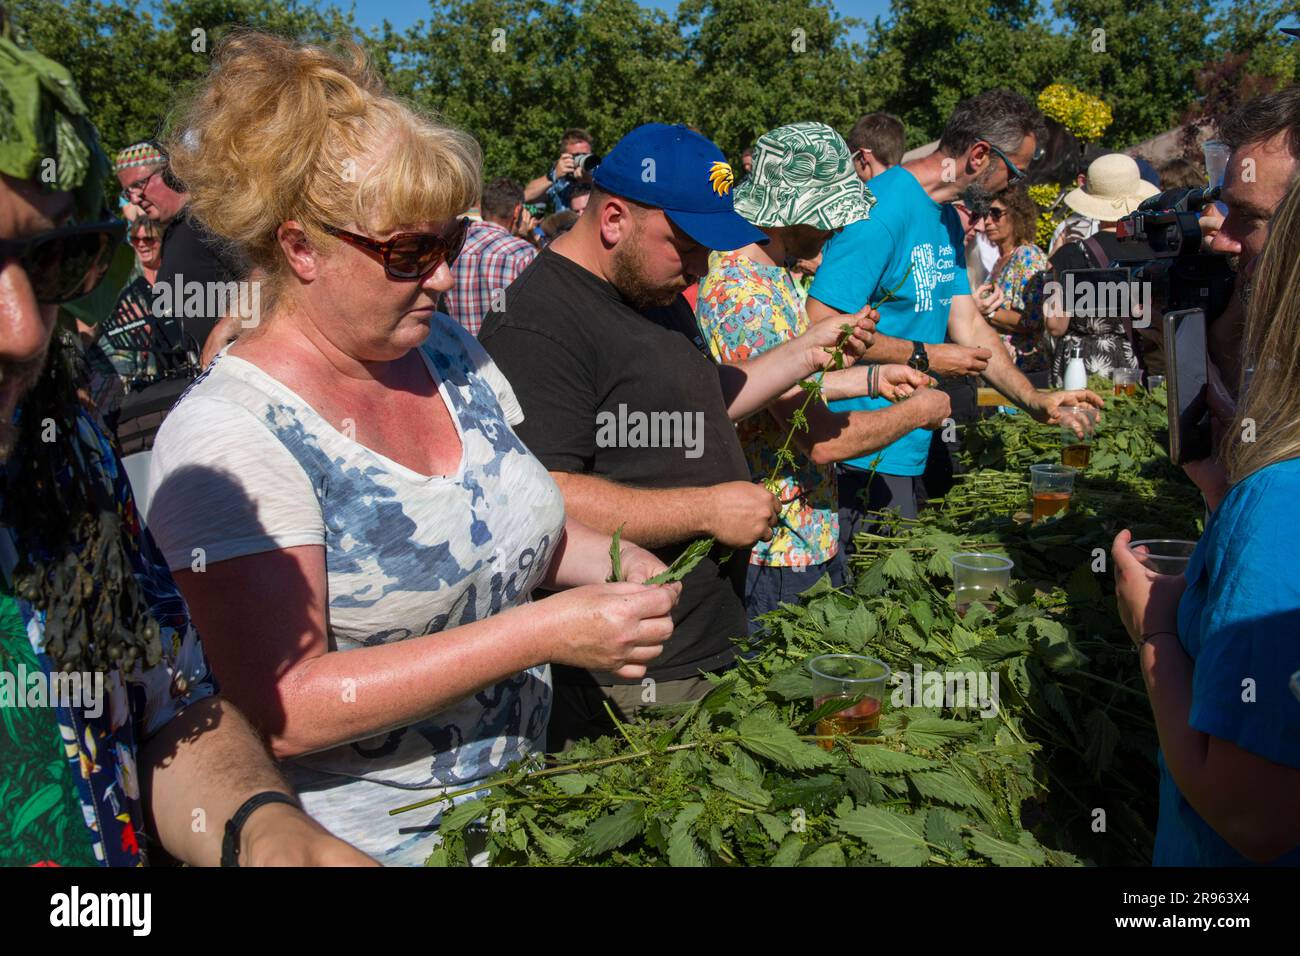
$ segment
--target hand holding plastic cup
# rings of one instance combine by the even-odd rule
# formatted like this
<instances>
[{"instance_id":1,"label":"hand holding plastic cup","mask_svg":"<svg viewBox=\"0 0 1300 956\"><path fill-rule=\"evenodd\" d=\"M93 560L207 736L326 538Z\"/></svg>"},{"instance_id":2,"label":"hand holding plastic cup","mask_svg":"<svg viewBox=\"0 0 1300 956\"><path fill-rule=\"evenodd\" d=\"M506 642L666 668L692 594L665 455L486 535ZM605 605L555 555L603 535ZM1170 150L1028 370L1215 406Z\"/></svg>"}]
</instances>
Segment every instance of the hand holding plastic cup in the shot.
<instances>
[{"instance_id":1,"label":"hand holding plastic cup","mask_svg":"<svg viewBox=\"0 0 1300 956\"><path fill-rule=\"evenodd\" d=\"M1195 541L1177 539L1148 539L1139 541L1130 541L1129 548L1141 563L1150 570L1160 574L1179 575L1184 573L1191 556L1197 546Z\"/></svg>"},{"instance_id":2,"label":"hand holding plastic cup","mask_svg":"<svg viewBox=\"0 0 1300 956\"><path fill-rule=\"evenodd\" d=\"M981 603L990 611L997 610L996 593L1008 589L1013 562L1005 556L982 553L965 553L954 555L951 560L956 610L959 616L965 617L973 603Z\"/></svg>"},{"instance_id":3,"label":"hand holding plastic cup","mask_svg":"<svg viewBox=\"0 0 1300 956\"><path fill-rule=\"evenodd\" d=\"M1033 523L1037 523L1049 517L1068 512L1075 476L1077 472L1076 468L1053 464L1035 464L1030 466L1033 503Z\"/></svg>"},{"instance_id":4,"label":"hand holding plastic cup","mask_svg":"<svg viewBox=\"0 0 1300 956\"><path fill-rule=\"evenodd\" d=\"M807 665L811 673L814 707L819 708L835 698L844 700L844 709L827 715L818 720L815 734L826 739L817 742L823 749L832 750L834 743L831 737L838 735L861 736L877 730L886 687L891 671L887 664L870 657L846 654L829 654L813 658Z\"/></svg>"},{"instance_id":5,"label":"hand holding plastic cup","mask_svg":"<svg viewBox=\"0 0 1300 956\"><path fill-rule=\"evenodd\" d=\"M1060 415L1062 454L1062 465L1082 470L1087 468L1090 455L1090 448L1099 418L1099 412L1094 406L1064 406L1059 409Z\"/></svg>"}]
</instances>

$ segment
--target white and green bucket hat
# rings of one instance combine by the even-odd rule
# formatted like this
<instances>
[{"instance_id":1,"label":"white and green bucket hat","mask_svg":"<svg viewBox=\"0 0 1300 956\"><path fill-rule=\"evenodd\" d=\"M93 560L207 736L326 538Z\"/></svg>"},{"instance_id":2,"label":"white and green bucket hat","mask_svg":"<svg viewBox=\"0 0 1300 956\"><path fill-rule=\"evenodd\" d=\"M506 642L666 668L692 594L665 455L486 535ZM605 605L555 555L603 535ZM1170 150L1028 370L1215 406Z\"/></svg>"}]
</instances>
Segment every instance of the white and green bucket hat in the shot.
<instances>
[{"instance_id":1,"label":"white and green bucket hat","mask_svg":"<svg viewBox=\"0 0 1300 956\"><path fill-rule=\"evenodd\" d=\"M869 218L870 204L863 184L856 174L847 144L839 134L825 124L808 121L783 126L766 133L754 144L752 174L735 189L734 210L757 227L783 227L803 224L826 230L838 229L857 221Z\"/></svg>"}]
</instances>

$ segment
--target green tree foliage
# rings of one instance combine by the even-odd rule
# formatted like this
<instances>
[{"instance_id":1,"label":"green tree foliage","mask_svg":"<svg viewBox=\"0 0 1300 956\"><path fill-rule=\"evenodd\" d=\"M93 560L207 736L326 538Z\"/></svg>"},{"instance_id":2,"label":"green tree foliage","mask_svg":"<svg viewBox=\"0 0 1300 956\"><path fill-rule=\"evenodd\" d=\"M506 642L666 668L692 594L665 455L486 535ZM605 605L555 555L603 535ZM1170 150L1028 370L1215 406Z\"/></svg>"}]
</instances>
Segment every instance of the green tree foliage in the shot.
<instances>
[{"instance_id":1,"label":"green tree foliage","mask_svg":"<svg viewBox=\"0 0 1300 956\"><path fill-rule=\"evenodd\" d=\"M1298 0L1052 0L964 0L894 0L889 16L868 28L865 46L849 39L857 21L838 16L831 0L682 0L674 15L642 7L634 0L441 0L430 5L428 18L400 32L388 24L360 37L395 90L477 135L485 150L488 174L532 179L554 162L560 132L571 125L589 128L602 152L634 125L653 120L690 123L712 138L733 161L760 133L783 123L816 118L846 133L861 112L886 108L905 120L910 146L936 138L949 111L962 98L999 85L1035 95L1051 82L1070 83L1106 99L1116 118L1103 143L1120 148L1170 128L1183 116L1200 117L1240 72L1255 87L1296 80L1299 53L1277 24L1300 21ZM155 13L139 10L133 0L8 0L14 18L38 49L70 68L108 145L114 149L156 132L176 95L205 74L216 41L237 23L310 39L355 34L355 17L322 0L315 6L275 0L162 0Z\"/></svg>"}]
</instances>

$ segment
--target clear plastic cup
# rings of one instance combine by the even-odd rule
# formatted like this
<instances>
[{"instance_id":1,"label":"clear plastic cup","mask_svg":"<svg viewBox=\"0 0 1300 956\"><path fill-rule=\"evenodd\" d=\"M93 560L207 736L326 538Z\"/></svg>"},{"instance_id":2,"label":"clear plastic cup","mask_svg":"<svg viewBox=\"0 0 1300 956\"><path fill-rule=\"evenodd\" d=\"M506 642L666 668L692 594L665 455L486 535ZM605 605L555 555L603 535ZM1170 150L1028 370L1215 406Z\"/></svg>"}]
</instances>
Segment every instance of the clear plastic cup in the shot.
<instances>
[{"instance_id":1,"label":"clear plastic cup","mask_svg":"<svg viewBox=\"0 0 1300 956\"><path fill-rule=\"evenodd\" d=\"M1005 556L985 553L964 553L954 555L951 560L955 602L957 613L964 618L972 604L981 603L990 611L995 611L997 607L996 592L1008 589L1013 562Z\"/></svg>"},{"instance_id":2,"label":"clear plastic cup","mask_svg":"<svg viewBox=\"0 0 1300 956\"><path fill-rule=\"evenodd\" d=\"M1152 392L1164 386L1166 380L1164 375L1149 375L1147 379L1147 389Z\"/></svg>"},{"instance_id":3,"label":"clear plastic cup","mask_svg":"<svg viewBox=\"0 0 1300 956\"><path fill-rule=\"evenodd\" d=\"M1060 408L1061 420L1061 431L1062 465L1082 470L1087 469L1099 415L1098 410L1091 406L1064 406Z\"/></svg>"},{"instance_id":4,"label":"clear plastic cup","mask_svg":"<svg viewBox=\"0 0 1300 956\"><path fill-rule=\"evenodd\" d=\"M1151 570L1161 574L1179 575L1184 573L1191 556L1196 546L1196 542L1182 539L1148 539L1139 541L1131 541L1129 547L1143 565Z\"/></svg>"},{"instance_id":5,"label":"clear plastic cup","mask_svg":"<svg viewBox=\"0 0 1300 956\"><path fill-rule=\"evenodd\" d=\"M819 708L832 699L844 699L845 709L826 715L817 721L816 735L827 738L818 742L823 749L832 750L834 741L830 738L837 735L861 736L878 730L885 691L891 671L888 664L867 656L844 654L828 654L813 658L807 665L811 673L814 708Z\"/></svg>"},{"instance_id":6,"label":"clear plastic cup","mask_svg":"<svg viewBox=\"0 0 1300 956\"><path fill-rule=\"evenodd\" d=\"M1207 185L1210 187L1223 185L1225 178L1227 166L1232 148L1220 141L1207 141L1203 146L1203 152L1207 174Z\"/></svg>"},{"instance_id":7,"label":"clear plastic cup","mask_svg":"<svg viewBox=\"0 0 1300 956\"><path fill-rule=\"evenodd\" d=\"M1033 522L1037 523L1049 517L1068 512L1075 477L1077 469L1063 465L1049 464L1036 464L1030 466L1033 503Z\"/></svg>"},{"instance_id":8,"label":"clear plastic cup","mask_svg":"<svg viewBox=\"0 0 1300 956\"><path fill-rule=\"evenodd\" d=\"M1113 387L1113 393L1116 397L1122 394L1135 397L1142 373L1137 369L1113 369L1111 376Z\"/></svg>"}]
</instances>

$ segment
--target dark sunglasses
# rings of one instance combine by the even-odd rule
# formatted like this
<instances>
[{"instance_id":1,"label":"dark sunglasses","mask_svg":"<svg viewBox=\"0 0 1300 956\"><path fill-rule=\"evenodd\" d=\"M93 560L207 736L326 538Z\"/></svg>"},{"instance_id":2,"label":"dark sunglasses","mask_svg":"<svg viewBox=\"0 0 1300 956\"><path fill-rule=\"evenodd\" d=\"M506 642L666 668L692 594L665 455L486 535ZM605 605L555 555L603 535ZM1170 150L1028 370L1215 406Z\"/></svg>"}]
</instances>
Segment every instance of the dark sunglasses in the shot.
<instances>
[{"instance_id":1,"label":"dark sunglasses","mask_svg":"<svg viewBox=\"0 0 1300 956\"><path fill-rule=\"evenodd\" d=\"M82 297L93 291L102 280L111 262L116 246L123 241L127 223L120 221L62 227L22 239L0 241L0 255L6 263L15 259L28 276L37 302L43 304L62 304Z\"/></svg>"},{"instance_id":2,"label":"dark sunglasses","mask_svg":"<svg viewBox=\"0 0 1300 956\"><path fill-rule=\"evenodd\" d=\"M407 280L423 278L436 269L439 263L445 260L450 267L462 248L470 219L462 218L445 233L400 233L382 242L335 227L325 227L325 231L362 250L378 256L383 263L387 275L394 279Z\"/></svg>"},{"instance_id":3,"label":"dark sunglasses","mask_svg":"<svg viewBox=\"0 0 1300 956\"><path fill-rule=\"evenodd\" d=\"M1020 170L1009 158L1002 150L986 140L985 143L993 153L999 157L1004 163L1008 170L1008 185L1014 185L1020 182L1026 178L1026 173Z\"/></svg>"},{"instance_id":4,"label":"dark sunglasses","mask_svg":"<svg viewBox=\"0 0 1300 956\"><path fill-rule=\"evenodd\" d=\"M1001 220L1007 212L1007 210L995 207L991 207L988 212L987 215L992 221L997 222Z\"/></svg>"}]
</instances>

